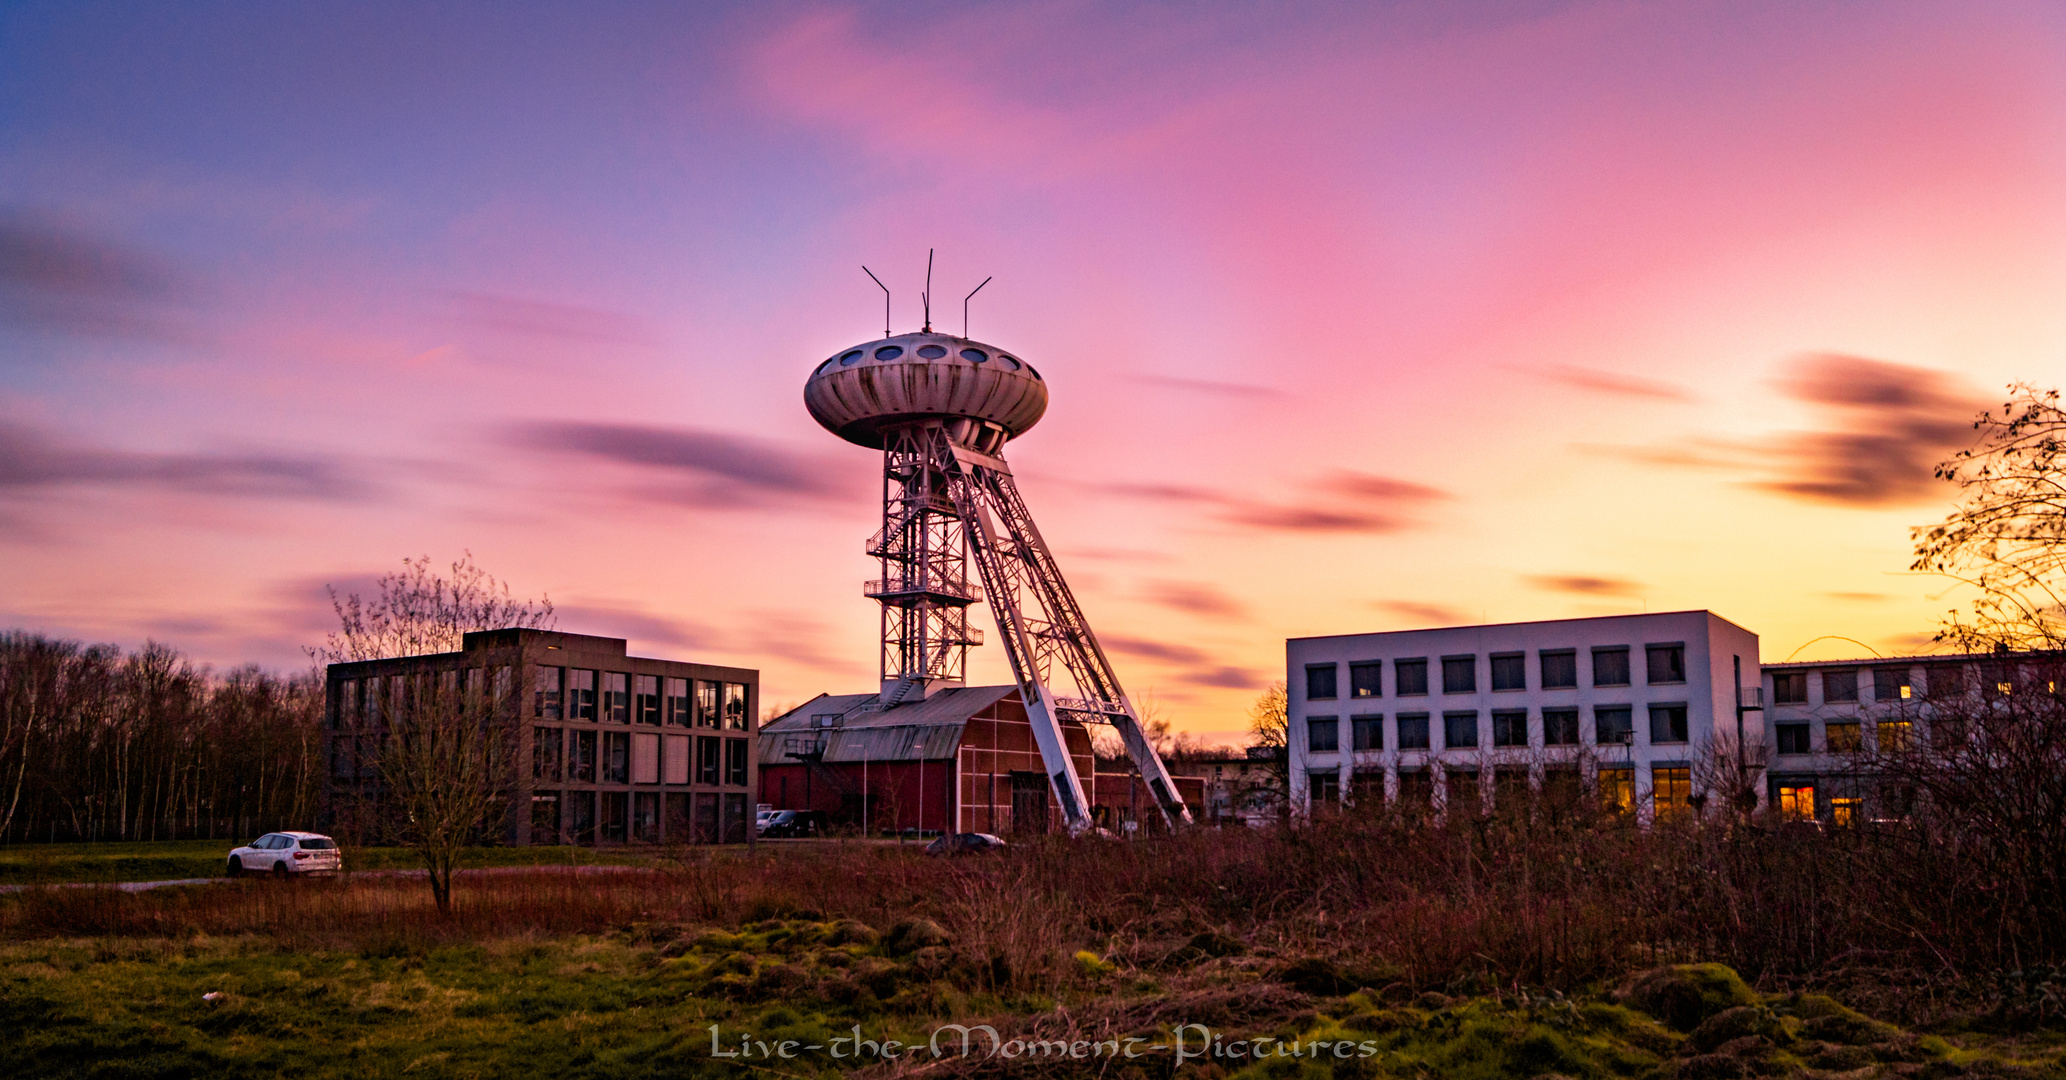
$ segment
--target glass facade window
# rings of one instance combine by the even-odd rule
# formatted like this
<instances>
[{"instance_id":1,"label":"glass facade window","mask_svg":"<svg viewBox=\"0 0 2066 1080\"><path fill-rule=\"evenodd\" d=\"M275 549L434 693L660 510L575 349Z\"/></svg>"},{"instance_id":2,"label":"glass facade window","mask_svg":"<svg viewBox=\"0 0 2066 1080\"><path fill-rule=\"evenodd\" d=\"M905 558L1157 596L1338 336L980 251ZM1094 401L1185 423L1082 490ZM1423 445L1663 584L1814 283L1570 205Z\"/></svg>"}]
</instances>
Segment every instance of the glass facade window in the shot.
<instances>
[{"instance_id":1,"label":"glass facade window","mask_svg":"<svg viewBox=\"0 0 2066 1080\"><path fill-rule=\"evenodd\" d=\"M1831 753L1853 753L1862 750L1862 740L1860 724L1856 722L1830 722L1825 725L1825 740L1827 751Z\"/></svg>"},{"instance_id":2,"label":"glass facade window","mask_svg":"<svg viewBox=\"0 0 2066 1080\"><path fill-rule=\"evenodd\" d=\"M1632 709L1627 706L1601 706L1594 709L1595 720L1596 744L1604 746L1632 744L1633 738Z\"/></svg>"},{"instance_id":3,"label":"glass facade window","mask_svg":"<svg viewBox=\"0 0 2066 1080\"><path fill-rule=\"evenodd\" d=\"M1626 647L1597 649L1593 650L1593 685L1598 687L1630 685L1630 650Z\"/></svg>"},{"instance_id":4,"label":"glass facade window","mask_svg":"<svg viewBox=\"0 0 2066 1080\"><path fill-rule=\"evenodd\" d=\"M1306 666L1306 700L1330 700L1337 697L1337 677L1338 665L1332 664Z\"/></svg>"},{"instance_id":5,"label":"glass facade window","mask_svg":"<svg viewBox=\"0 0 2066 1080\"><path fill-rule=\"evenodd\" d=\"M705 785L716 786L721 782L721 739L714 737L700 737L696 740L697 746L697 782Z\"/></svg>"},{"instance_id":6,"label":"glass facade window","mask_svg":"<svg viewBox=\"0 0 2066 1080\"><path fill-rule=\"evenodd\" d=\"M665 687L667 707L667 723L671 726L689 727L693 725L693 717L688 678L670 678L665 679Z\"/></svg>"},{"instance_id":7,"label":"glass facade window","mask_svg":"<svg viewBox=\"0 0 2066 1080\"><path fill-rule=\"evenodd\" d=\"M713 728L719 726L720 710L720 684L716 682L698 680L696 691L696 726Z\"/></svg>"},{"instance_id":8,"label":"glass facade window","mask_svg":"<svg viewBox=\"0 0 2066 1080\"><path fill-rule=\"evenodd\" d=\"M1685 648L1682 643L1646 645L1646 683L1650 685L1680 683L1686 682Z\"/></svg>"},{"instance_id":9,"label":"glass facade window","mask_svg":"<svg viewBox=\"0 0 2066 1080\"><path fill-rule=\"evenodd\" d=\"M596 672L592 670L569 669L567 699L568 719L581 722L595 722L597 715Z\"/></svg>"},{"instance_id":10,"label":"glass facade window","mask_svg":"<svg viewBox=\"0 0 2066 1080\"><path fill-rule=\"evenodd\" d=\"M1382 716L1359 716L1351 718L1352 740L1352 750L1357 752L1372 751L1379 751L1384 748Z\"/></svg>"},{"instance_id":11,"label":"glass facade window","mask_svg":"<svg viewBox=\"0 0 2066 1080\"><path fill-rule=\"evenodd\" d=\"M1666 820L1690 813L1691 803L1690 769L1685 767L1653 768L1652 775L1652 785L1655 816L1660 820Z\"/></svg>"},{"instance_id":12,"label":"glass facade window","mask_svg":"<svg viewBox=\"0 0 2066 1080\"><path fill-rule=\"evenodd\" d=\"M1523 747L1528 745L1528 713L1524 710L1497 710L1492 713L1493 745L1497 747Z\"/></svg>"},{"instance_id":13,"label":"glass facade window","mask_svg":"<svg viewBox=\"0 0 2066 1080\"><path fill-rule=\"evenodd\" d=\"M1784 723L1775 725L1777 748L1777 753L1781 755L1805 755L1811 753L1810 725L1806 723Z\"/></svg>"},{"instance_id":14,"label":"glass facade window","mask_svg":"<svg viewBox=\"0 0 2066 1080\"><path fill-rule=\"evenodd\" d=\"M1479 742L1478 717L1477 712L1451 712L1444 715L1445 749L1468 748L1477 746Z\"/></svg>"},{"instance_id":15,"label":"glass facade window","mask_svg":"<svg viewBox=\"0 0 2066 1080\"><path fill-rule=\"evenodd\" d=\"M1374 661L1350 664L1351 696L1355 698L1374 698L1382 696L1382 663Z\"/></svg>"},{"instance_id":16,"label":"glass facade window","mask_svg":"<svg viewBox=\"0 0 2066 1080\"><path fill-rule=\"evenodd\" d=\"M556 791L535 791L531 800L531 822L530 843L535 844L556 844L560 842L561 813L561 795Z\"/></svg>"},{"instance_id":17,"label":"glass facade window","mask_svg":"<svg viewBox=\"0 0 2066 1080\"><path fill-rule=\"evenodd\" d=\"M660 726L662 719L660 681L657 676L639 675L633 677L634 689L633 706L634 718L638 724Z\"/></svg>"},{"instance_id":18,"label":"glass facade window","mask_svg":"<svg viewBox=\"0 0 2066 1080\"><path fill-rule=\"evenodd\" d=\"M1445 656L1442 661L1443 685L1445 694L1475 693L1477 689L1476 674L1476 656Z\"/></svg>"},{"instance_id":19,"label":"glass facade window","mask_svg":"<svg viewBox=\"0 0 2066 1080\"><path fill-rule=\"evenodd\" d=\"M330 711L330 725L333 729L344 727L356 713L356 700L358 688L358 680L340 680L335 684L335 691L332 697L332 707Z\"/></svg>"},{"instance_id":20,"label":"glass facade window","mask_svg":"<svg viewBox=\"0 0 2066 1080\"><path fill-rule=\"evenodd\" d=\"M1310 753L1330 753L1338 751L1338 716L1311 717L1307 721L1307 748Z\"/></svg>"},{"instance_id":21,"label":"glass facade window","mask_svg":"<svg viewBox=\"0 0 2066 1080\"><path fill-rule=\"evenodd\" d=\"M355 766L353 750L353 736L338 736L331 739L330 775L334 780L350 782L355 776Z\"/></svg>"},{"instance_id":22,"label":"glass facade window","mask_svg":"<svg viewBox=\"0 0 2066 1080\"><path fill-rule=\"evenodd\" d=\"M729 730L748 730L748 697L746 684L732 683L724 683L724 727Z\"/></svg>"},{"instance_id":23,"label":"glass facade window","mask_svg":"<svg viewBox=\"0 0 2066 1080\"><path fill-rule=\"evenodd\" d=\"M1575 709L1545 709L1542 714L1545 746L1575 746L1579 744L1579 712Z\"/></svg>"},{"instance_id":24,"label":"glass facade window","mask_svg":"<svg viewBox=\"0 0 2066 1080\"><path fill-rule=\"evenodd\" d=\"M626 673L610 672L603 675L602 716L605 722L621 724L629 723L630 717L628 686L629 678Z\"/></svg>"},{"instance_id":25,"label":"glass facade window","mask_svg":"<svg viewBox=\"0 0 2066 1080\"><path fill-rule=\"evenodd\" d=\"M1823 691L1823 699L1825 703L1840 703L1855 702L1859 700L1858 670L1854 669L1828 670L1821 672Z\"/></svg>"},{"instance_id":26,"label":"glass facade window","mask_svg":"<svg viewBox=\"0 0 2066 1080\"><path fill-rule=\"evenodd\" d=\"M591 791L570 791L563 794L562 811L566 833L573 844L592 844L596 841L595 793Z\"/></svg>"},{"instance_id":27,"label":"glass facade window","mask_svg":"<svg viewBox=\"0 0 2066 1080\"><path fill-rule=\"evenodd\" d=\"M1671 744L1688 742L1687 706L1680 704L1653 704L1648 707L1650 726L1650 743L1655 744Z\"/></svg>"},{"instance_id":28,"label":"glass facade window","mask_svg":"<svg viewBox=\"0 0 2066 1080\"><path fill-rule=\"evenodd\" d=\"M620 843L626 841L629 812L627 792L603 792L601 796L601 833L603 842Z\"/></svg>"},{"instance_id":29,"label":"glass facade window","mask_svg":"<svg viewBox=\"0 0 2066 1080\"><path fill-rule=\"evenodd\" d=\"M596 779L597 741L597 732L584 730L568 732L567 748L568 768L567 774L569 781L576 783L594 783Z\"/></svg>"},{"instance_id":30,"label":"glass facade window","mask_svg":"<svg viewBox=\"0 0 2066 1080\"><path fill-rule=\"evenodd\" d=\"M632 824L633 838L638 841L651 843L660 840L660 795L656 792L634 793L632 807Z\"/></svg>"},{"instance_id":31,"label":"glass facade window","mask_svg":"<svg viewBox=\"0 0 2066 1080\"><path fill-rule=\"evenodd\" d=\"M1425 750L1430 748L1429 715L1424 713L1397 715L1396 722L1399 749L1404 750Z\"/></svg>"},{"instance_id":32,"label":"glass facade window","mask_svg":"<svg viewBox=\"0 0 2066 1080\"><path fill-rule=\"evenodd\" d=\"M1491 677L1491 687L1493 691L1518 691L1527 689L1525 655L1520 653L1495 654L1490 657Z\"/></svg>"},{"instance_id":33,"label":"glass facade window","mask_svg":"<svg viewBox=\"0 0 2066 1080\"><path fill-rule=\"evenodd\" d=\"M1575 650L1544 651L1539 654L1540 684L1543 689L1559 689L1576 688L1578 684L1578 671Z\"/></svg>"},{"instance_id":34,"label":"glass facade window","mask_svg":"<svg viewBox=\"0 0 2066 1080\"><path fill-rule=\"evenodd\" d=\"M731 786L743 787L748 785L749 779L748 741L741 739L726 739L726 783Z\"/></svg>"},{"instance_id":35,"label":"glass facade window","mask_svg":"<svg viewBox=\"0 0 2066 1080\"><path fill-rule=\"evenodd\" d=\"M604 732L603 737L603 783L623 784L630 782L630 734L625 732Z\"/></svg>"},{"instance_id":36,"label":"glass facade window","mask_svg":"<svg viewBox=\"0 0 2066 1080\"><path fill-rule=\"evenodd\" d=\"M538 667L534 675L534 716L542 719L557 720L562 718L562 691L564 670L557 667Z\"/></svg>"},{"instance_id":37,"label":"glass facade window","mask_svg":"<svg viewBox=\"0 0 2066 1080\"><path fill-rule=\"evenodd\" d=\"M562 729L555 727L538 727L534 729L533 754L533 779L554 782L562 780Z\"/></svg>"},{"instance_id":38,"label":"glass facade window","mask_svg":"<svg viewBox=\"0 0 2066 1080\"><path fill-rule=\"evenodd\" d=\"M1422 696L1428 694L1428 672L1426 658L1396 660L1394 666L1394 677L1395 693L1399 696Z\"/></svg>"}]
</instances>

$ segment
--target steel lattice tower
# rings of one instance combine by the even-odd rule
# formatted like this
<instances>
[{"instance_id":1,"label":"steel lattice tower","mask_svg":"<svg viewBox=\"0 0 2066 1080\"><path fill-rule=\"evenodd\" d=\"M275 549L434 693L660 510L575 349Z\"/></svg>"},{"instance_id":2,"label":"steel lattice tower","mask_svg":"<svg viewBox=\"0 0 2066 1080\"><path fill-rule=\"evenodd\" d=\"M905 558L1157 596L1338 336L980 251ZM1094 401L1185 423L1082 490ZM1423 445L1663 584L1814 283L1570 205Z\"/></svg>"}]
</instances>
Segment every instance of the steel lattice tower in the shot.
<instances>
[{"instance_id":1,"label":"steel lattice tower","mask_svg":"<svg viewBox=\"0 0 2066 1080\"><path fill-rule=\"evenodd\" d=\"M824 360L806 383L805 401L815 419L843 439L883 451L883 525L866 547L882 571L863 591L882 604L881 707L922 699L935 686L962 684L967 647L981 644L980 634L968 625L968 606L989 602L1056 798L1071 833L1091 827L1089 798L1063 738L1063 718L1113 726L1171 827L1192 822L1119 680L1037 528L1002 456L1003 444L1032 427L1046 410L1047 384L1029 364L990 345L928 331L883 338ZM967 576L971 558L980 576L980 590Z\"/></svg>"}]
</instances>

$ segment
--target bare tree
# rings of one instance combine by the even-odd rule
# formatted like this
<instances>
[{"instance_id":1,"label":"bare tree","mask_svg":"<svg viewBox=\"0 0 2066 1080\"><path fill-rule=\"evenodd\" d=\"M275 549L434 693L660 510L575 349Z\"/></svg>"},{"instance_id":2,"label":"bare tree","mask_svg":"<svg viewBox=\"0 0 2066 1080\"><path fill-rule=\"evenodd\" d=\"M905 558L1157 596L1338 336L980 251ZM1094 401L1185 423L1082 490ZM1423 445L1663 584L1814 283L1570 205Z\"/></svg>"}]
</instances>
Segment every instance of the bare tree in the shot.
<instances>
[{"instance_id":1,"label":"bare tree","mask_svg":"<svg viewBox=\"0 0 2066 1080\"><path fill-rule=\"evenodd\" d=\"M341 599L334 587L327 588L341 627L327 637L325 644L307 650L321 664L459 651L466 632L506 628L550 628L556 619L550 598L518 602L512 598L508 585L474 564L470 551L451 565L449 579L432 570L429 556L403 560L403 571L386 573L377 583L377 595L368 600L353 592Z\"/></svg>"},{"instance_id":2,"label":"bare tree","mask_svg":"<svg viewBox=\"0 0 2066 1080\"><path fill-rule=\"evenodd\" d=\"M1248 711L1252 741L1251 747L1268 751L1268 796L1280 806L1288 805L1289 788L1288 733L1288 692L1286 683L1280 680L1270 684L1252 703Z\"/></svg>"},{"instance_id":3,"label":"bare tree","mask_svg":"<svg viewBox=\"0 0 2066 1080\"><path fill-rule=\"evenodd\" d=\"M1961 488L1961 503L1941 524L1913 530L1916 559L1911 569L1950 576L1973 586L1979 593L1968 616L1952 610L1936 638L1968 652L1985 652L1999 645L2014 650L2066 648L2066 460L2066 411L2061 408L2059 391L2016 385L1999 413L1985 412L1975 422L1976 444L1939 465L1935 475Z\"/></svg>"}]
</instances>

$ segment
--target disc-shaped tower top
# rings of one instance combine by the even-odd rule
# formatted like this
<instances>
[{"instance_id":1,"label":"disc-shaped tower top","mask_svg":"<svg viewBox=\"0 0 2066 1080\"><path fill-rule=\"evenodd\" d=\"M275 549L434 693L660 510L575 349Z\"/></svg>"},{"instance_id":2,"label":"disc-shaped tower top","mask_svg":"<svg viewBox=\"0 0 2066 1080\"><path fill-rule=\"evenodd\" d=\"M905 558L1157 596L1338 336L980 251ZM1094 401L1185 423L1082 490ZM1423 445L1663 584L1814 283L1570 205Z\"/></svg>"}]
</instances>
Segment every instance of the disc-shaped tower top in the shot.
<instances>
[{"instance_id":1,"label":"disc-shaped tower top","mask_svg":"<svg viewBox=\"0 0 2066 1080\"><path fill-rule=\"evenodd\" d=\"M806 382L804 397L808 410L822 426L846 440L870 448L882 447L882 427L931 418L973 418L997 423L1013 439L1033 426L1044 415L1048 391L1037 370L1017 356L983 343L939 333L921 332L888 337L844 350L821 363Z\"/></svg>"}]
</instances>

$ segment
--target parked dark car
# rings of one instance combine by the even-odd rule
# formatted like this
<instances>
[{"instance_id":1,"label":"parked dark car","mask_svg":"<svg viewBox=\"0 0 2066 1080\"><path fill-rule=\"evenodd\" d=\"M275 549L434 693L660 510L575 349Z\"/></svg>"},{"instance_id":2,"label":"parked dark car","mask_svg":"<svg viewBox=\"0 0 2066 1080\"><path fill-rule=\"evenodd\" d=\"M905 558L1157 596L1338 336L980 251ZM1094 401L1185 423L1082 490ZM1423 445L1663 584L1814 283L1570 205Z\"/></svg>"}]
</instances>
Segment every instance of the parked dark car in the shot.
<instances>
[{"instance_id":1,"label":"parked dark car","mask_svg":"<svg viewBox=\"0 0 2066 1080\"><path fill-rule=\"evenodd\" d=\"M826 830L827 816L824 811L806 810L779 810L770 815L761 825L760 836L769 838L821 836Z\"/></svg>"},{"instance_id":2,"label":"parked dark car","mask_svg":"<svg viewBox=\"0 0 2066 1080\"><path fill-rule=\"evenodd\" d=\"M926 854L948 856L978 854L1001 850L1007 845L1004 840L992 834L968 832L942 835L925 848Z\"/></svg>"}]
</instances>

